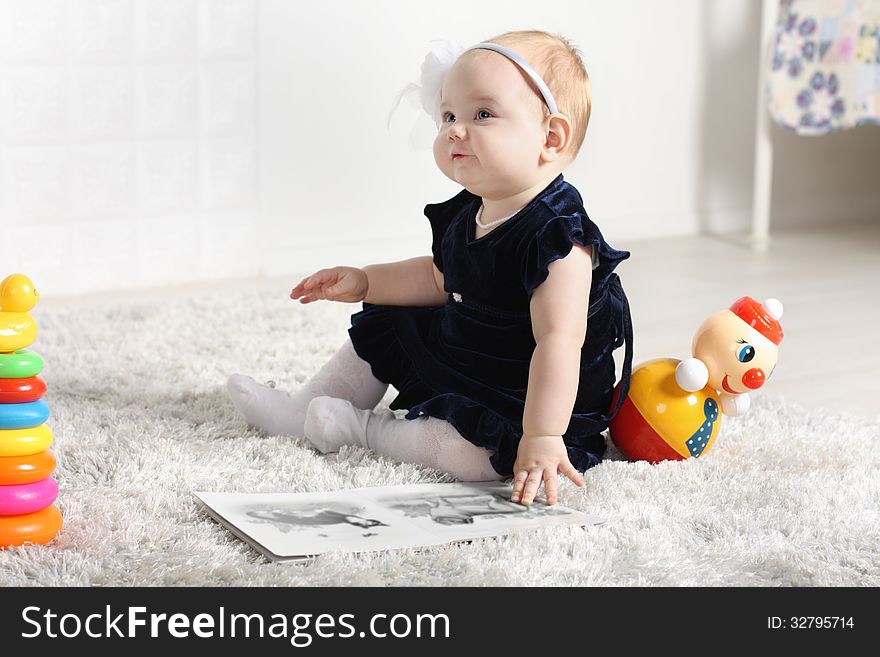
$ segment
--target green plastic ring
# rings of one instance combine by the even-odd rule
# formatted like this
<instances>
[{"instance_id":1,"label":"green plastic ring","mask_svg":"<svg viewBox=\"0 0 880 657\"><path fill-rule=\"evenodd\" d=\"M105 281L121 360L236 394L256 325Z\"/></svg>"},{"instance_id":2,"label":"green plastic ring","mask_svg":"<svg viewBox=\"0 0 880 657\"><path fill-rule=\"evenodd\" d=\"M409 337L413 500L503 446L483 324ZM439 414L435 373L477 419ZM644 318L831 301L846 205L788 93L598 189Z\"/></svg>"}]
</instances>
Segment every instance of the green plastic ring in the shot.
<instances>
[{"instance_id":1,"label":"green plastic ring","mask_svg":"<svg viewBox=\"0 0 880 657\"><path fill-rule=\"evenodd\" d=\"M43 358L36 352L26 349L22 349L14 352L0 353L0 378L25 378L34 376L41 372L44 366Z\"/></svg>"}]
</instances>

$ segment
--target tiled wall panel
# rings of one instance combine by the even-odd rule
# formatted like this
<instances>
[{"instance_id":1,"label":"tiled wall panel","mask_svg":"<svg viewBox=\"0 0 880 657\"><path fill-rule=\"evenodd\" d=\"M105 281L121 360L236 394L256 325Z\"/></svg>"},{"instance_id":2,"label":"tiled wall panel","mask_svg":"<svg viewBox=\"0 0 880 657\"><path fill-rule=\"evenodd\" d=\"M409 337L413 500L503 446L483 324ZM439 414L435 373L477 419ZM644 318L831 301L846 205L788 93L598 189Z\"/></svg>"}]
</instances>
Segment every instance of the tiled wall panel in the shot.
<instances>
[{"instance_id":1,"label":"tiled wall panel","mask_svg":"<svg viewBox=\"0 0 880 657\"><path fill-rule=\"evenodd\" d=\"M257 208L257 0L0 0L0 275L20 270L30 275L45 294L66 294L167 284L255 274L258 262L251 248Z\"/></svg>"}]
</instances>

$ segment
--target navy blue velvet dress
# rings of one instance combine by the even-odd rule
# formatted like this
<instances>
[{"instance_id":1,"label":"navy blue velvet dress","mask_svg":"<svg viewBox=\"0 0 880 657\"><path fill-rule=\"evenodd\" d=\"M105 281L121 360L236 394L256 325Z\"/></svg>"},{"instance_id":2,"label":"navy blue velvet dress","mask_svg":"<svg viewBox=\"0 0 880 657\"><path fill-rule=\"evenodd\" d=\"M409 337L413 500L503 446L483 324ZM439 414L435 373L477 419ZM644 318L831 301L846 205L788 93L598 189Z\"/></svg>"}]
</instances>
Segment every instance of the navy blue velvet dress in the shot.
<instances>
[{"instance_id":1,"label":"navy blue velvet dress","mask_svg":"<svg viewBox=\"0 0 880 657\"><path fill-rule=\"evenodd\" d=\"M590 293L587 334L580 356L580 381L570 423L563 437L572 465L582 472L600 462L606 446L602 432L617 409L610 409L615 381L614 349L626 343L627 347L622 376L624 399L630 376L632 331L627 301L614 268L631 254L610 247L585 212L580 193L560 175L522 210L484 236L476 240L474 218L482 199L464 189L446 202L426 205L424 212L432 227L434 263L445 277L446 305L434 307L393 306L363 303L362 310L352 315L349 334L357 354L370 365L375 378L392 385L399 393L390 405L390 409L408 409L406 420L427 415L449 421L465 439L493 452L490 462L499 475L511 475L521 434L531 355L536 347L529 312L530 293L548 277L548 264L569 254L573 244L590 245L598 254Z\"/></svg>"}]
</instances>

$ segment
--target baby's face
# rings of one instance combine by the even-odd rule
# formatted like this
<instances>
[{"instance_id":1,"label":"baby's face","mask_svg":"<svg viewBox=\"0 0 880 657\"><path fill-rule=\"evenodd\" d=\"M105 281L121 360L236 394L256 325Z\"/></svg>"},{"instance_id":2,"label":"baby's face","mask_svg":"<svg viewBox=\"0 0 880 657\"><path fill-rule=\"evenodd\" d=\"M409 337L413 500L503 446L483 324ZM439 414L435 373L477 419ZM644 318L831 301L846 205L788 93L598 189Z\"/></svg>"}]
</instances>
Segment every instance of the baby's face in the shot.
<instances>
[{"instance_id":1,"label":"baby's face","mask_svg":"<svg viewBox=\"0 0 880 657\"><path fill-rule=\"evenodd\" d=\"M546 173L539 170L540 154L545 141L543 100L528 84L516 65L502 55L489 51L471 51L461 57L447 75L443 83L439 133L434 142L434 159L445 175L478 196L495 199L507 197L537 184Z\"/></svg>"}]
</instances>

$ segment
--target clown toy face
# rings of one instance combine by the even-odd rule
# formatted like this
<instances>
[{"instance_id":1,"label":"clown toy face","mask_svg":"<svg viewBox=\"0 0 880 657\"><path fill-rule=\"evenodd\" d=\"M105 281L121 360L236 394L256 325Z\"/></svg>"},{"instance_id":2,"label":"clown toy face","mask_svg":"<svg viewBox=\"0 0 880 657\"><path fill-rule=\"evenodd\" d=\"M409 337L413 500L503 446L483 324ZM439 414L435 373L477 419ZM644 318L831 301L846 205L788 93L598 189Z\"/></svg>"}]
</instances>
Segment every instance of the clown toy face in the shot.
<instances>
[{"instance_id":1,"label":"clown toy face","mask_svg":"<svg viewBox=\"0 0 880 657\"><path fill-rule=\"evenodd\" d=\"M778 319L782 313L782 308L778 301L771 299L762 304L749 297L742 297L729 308L710 316L696 332L693 343L693 356L705 364L709 373L708 384L715 390L733 395L753 392L760 388L770 376L777 362L779 346L783 335Z\"/></svg>"}]
</instances>

